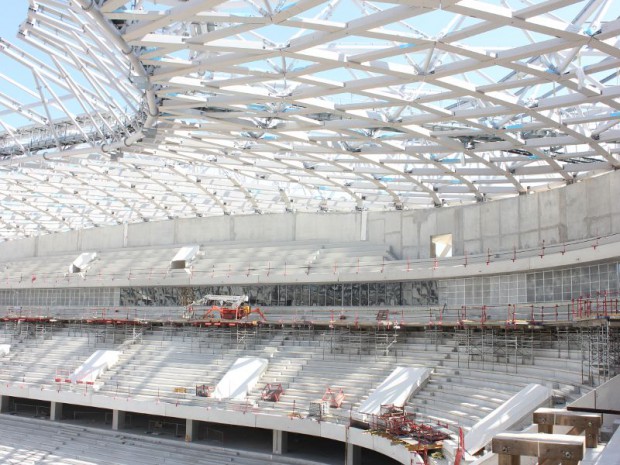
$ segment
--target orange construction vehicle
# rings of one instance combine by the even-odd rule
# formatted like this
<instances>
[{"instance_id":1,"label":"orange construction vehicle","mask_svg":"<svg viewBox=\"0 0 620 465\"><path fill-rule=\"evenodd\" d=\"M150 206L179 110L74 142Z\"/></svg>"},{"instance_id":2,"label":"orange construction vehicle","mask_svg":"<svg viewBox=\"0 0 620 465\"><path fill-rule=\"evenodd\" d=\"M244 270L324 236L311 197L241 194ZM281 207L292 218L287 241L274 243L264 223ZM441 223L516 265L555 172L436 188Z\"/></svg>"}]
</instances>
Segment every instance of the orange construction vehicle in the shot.
<instances>
[{"instance_id":1,"label":"orange construction vehicle","mask_svg":"<svg viewBox=\"0 0 620 465\"><path fill-rule=\"evenodd\" d=\"M248 303L249 299L247 295L238 296L216 295L207 295L188 305L182 317L189 320L196 320L200 319L205 320L213 318L217 316L223 320L240 320L248 317L253 313L257 314L263 321L267 320L259 308L252 308Z\"/></svg>"}]
</instances>

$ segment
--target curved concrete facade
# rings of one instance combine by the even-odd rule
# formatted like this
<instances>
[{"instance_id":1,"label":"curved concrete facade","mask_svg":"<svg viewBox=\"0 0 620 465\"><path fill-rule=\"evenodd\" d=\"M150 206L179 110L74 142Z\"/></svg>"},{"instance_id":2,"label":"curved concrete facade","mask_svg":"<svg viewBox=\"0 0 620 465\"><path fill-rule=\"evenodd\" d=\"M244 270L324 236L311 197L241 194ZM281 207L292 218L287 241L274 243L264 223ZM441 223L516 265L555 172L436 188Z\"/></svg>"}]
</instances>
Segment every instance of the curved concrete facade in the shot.
<instances>
[{"instance_id":1,"label":"curved concrete facade","mask_svg":"<svg viewBox=\"0 0 620 465\"><path fill-rule=\"evenodd\" d=\"M239 216L225 216L152 222L82 230L1 243L0 254L5 260L37 256L43 257L62 253L130 247L147 247L177 244L223 242L274 242L283 241L324 240L329 242L362 240L389 245L394 255L403 259L422 259L430 257L431 235L453 234L453 255L473 254L539 247L543 241L548 245L620 233L620 203L613 200L620 198L620 173L615 172L562 188L503 200L460 207L439 208L427 210L341 213L297 213Z\"/></svg>"}]
</instances>

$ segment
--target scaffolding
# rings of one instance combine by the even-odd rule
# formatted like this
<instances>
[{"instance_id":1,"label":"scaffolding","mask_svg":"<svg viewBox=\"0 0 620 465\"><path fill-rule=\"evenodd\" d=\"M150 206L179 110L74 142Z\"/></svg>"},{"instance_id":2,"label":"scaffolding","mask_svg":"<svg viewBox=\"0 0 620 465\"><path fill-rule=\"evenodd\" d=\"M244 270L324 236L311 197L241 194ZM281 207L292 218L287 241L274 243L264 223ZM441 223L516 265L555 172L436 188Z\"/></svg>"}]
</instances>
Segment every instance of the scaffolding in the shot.
<instances>
[{"instance_id":1,"label":"scaffolding","mask_svg":"<svg viewBox=\"0 0 620 465\"><path fill-rule=\"evenodd\" d=\"M115 346L130 341L134 343L141 339L146 329L144 326L137 326L131 323L109 323L96 325L85 323L79 323L79 325L72 330L79 333L79 335L88 337L88 344L97 347L104 347Z\"/></svg>"},{"instance_id":2,"label":"scaffolding","mask_svg":"<svg viewBox=\"0 0 620 465\"><path fill-rule=\"evenodd\" d=\"M396 345L398 341L399 332L395 329L384 328L362 329L353 330L346 328L334 328L323 334L323 341L324 347L329 347L329 353L335 356L339 354L346 355L350 358L358 356L361 360L362 356L369 355L373 355L376 357L385 357L396 353Z\"/></svg>"},{"instance_id":3,"label":"scaffolding","mask_svg":"<svg viewBox=\"0 0 620 465\"><path fill-rule=\"evenodd\" d=\"M258 339L260 339L258 326L246 327L241 327L237 326L232 329L233 333L234 331L236 347L238 349L251 350L255 349L257 345Z\"/></svg>"},{"instance_id":4,"label":"scaffolding","mask_svg":"<svg viewBox=\"0 0 620 465\"><path fill-rule=\"evenodd\" d=\"M473 327L455 328L454 333L454 342L456 346L459 368L462 362L468 368L475 366L484 369L494 370L503 365L505 372L513 371L517 374L519 365L534 364L534 332L523 329L511 329L499 327L481 327Z\"/></svg>"},{"instance_id":5,"label":"scaffolding","mask_svg":"<svg viewBox=\"0 0 620 465\"><path fill-rule=\"evenodd\" d=\"M609 376L610 378L619 374L620 374L620 322L615 321L617 322L610 324L609 333L609 351L610 361L609 365L610 371Z\"/></svg>"},{"instance_id":6,"label":"scaffolding","mask_svg":"<svg viewBox=\"0 0 620 465\"><path fill-rule=\"evenodd\" d=\"M236 349L253 350L272 333L271 329L257 325L253 326L234 326L230 327L214 326L198 327L200 326L185 327L186 331L183 336L185 340L191 340L192 347L196 346L197 350L217 348L224 350Z\"/></svg>"},{"instance_id":7,"label":"scaffolding","mask_svg":"<svg viewBox=\"0 0 620 465\"><path fill-rule=\"evenodd\" d=\"M580 351L580 339L575 331L569 327L563 327L557 326L555 334L557 354L557 358L571 358L571 354Z\"/></svg>"},{"instance_id":8,"label":"scaffolding","mask_svg":"<svg viewBox=\"0 0 620 465\"><path fill-rule=\"evenodd\" d=\"M11 343L16 332L16 328L17 324L15 321L5 321L1 327L0 336L0 340L4 343Z\"/></svg>"},{"instance_id":9,"label":"scaffolding","mask_svg":"<svg viewBox=\"0 0 620 465\"><path fill-rule=\"evenodd\" d=\"M620 372L620 322L604 318L580 322L578 326L536 327L528 326L521 328L478 326L455 328L453 338L457 354L459 367L478 368L485 370L502 370L517 373L521 365L534 365L536 353L538 349L555 350L557 359L574 359L579 356L581 362L581 383L589 385L598 385L606 381Z\"/></svg>"},{"instance_id":10,"label":"scaffolding","mask_svg":"<svg viewBox=\"0 0 620 465\"><path fill-rule=\"evenodd\" d=\"M424 335L425 349L428 349L429 346L436 348L443 343L444 339L444 331L441 326L431 325L427 325L424 329Z\"/></svg>"},{"instance_id":11,"label":"scaffolding","mask_svg":"<svg viewBox=\"0 0 620 465\"><path fill-rule=\"evenodd\" d=\"M8 343L17 342L23 342L27 340L32 340L35 344L39 341L42 341L52 339L55 330L58 325L54 322L48 321L38 321L34 322L24 321L6 321L2 327L1 335L0 337L3 341Z\"/></svg>"},{"instance_id":12,"label":"scaffolding","mask_svg":"<svg viewBox=\"0 0 620 465\"><path fill-rule=\"evenodd\" d=\"M612 322L607 319L598 319L596 323L588 326L579 327L579 334L582 364L582 384L599 385L620 373L620 328L617 321Z\"/></svg>"},{"instance_id":13,"label":"scaffolding","mask_svg":"<svg viewBox=\"0 0 620 465\"><path fill-rule=\"evenodd\" d=\"M325 332L319 332L312 326L296 325L291 327L287 333L286 338L291 341L292 344L301 346L310 344L318 339L316 338L319 337L326 341Z\"/></svg>"}]
</instances>

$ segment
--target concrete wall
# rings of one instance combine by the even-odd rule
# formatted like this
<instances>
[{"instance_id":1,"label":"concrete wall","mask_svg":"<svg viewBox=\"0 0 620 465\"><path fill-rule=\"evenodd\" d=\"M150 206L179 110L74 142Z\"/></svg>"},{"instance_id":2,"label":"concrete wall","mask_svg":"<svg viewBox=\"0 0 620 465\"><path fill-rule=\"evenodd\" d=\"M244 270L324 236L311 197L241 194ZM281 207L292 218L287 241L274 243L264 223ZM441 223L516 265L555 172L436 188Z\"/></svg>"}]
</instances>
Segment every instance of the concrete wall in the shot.
<instances>
[{"instance_id":1,"label":"concrete wall","mask_svg":"<svg viewBox=\"0 0 620 465\"><path fill-rule=\"evenodd\" d=\"M8 261L23 257L41 256L124 247L149 247L174 244L228 242L268 242L322 240L332 242L354 242L365 236L369 242L388 244L396 256L405 259L421 259L430 257L431 235L453 233L453 254L457 255L504 251L518 249L539 248L544 239L546 245L620 233L620 185L620 172L615 172L563 188L491 202L464 206L410 211L390 211L368 212L364 231L361 213L296 213L180 219L83 230L0 243L0 261Z\"/></svg>"},{"instance_id":2,"label":"concrete wall","mask_svg":"<svg viewBox=\"0 0 620 465\"><path fill-rule=\"evenodd\" d=\"M615 172L565 187L535 194L525 195L498 201L458 207L440 208L422 211L390 212L368 212L368 239L372 242L384 242L391 245L395 254L403 258L417 259L430 257L431 235L453 233L453 255L472 254L510 250L514 247L520 250L540 247L543 241L548 245L620 233L620 202L615 200L620 198L620 173Z\"/></svg>"}]
</instances>

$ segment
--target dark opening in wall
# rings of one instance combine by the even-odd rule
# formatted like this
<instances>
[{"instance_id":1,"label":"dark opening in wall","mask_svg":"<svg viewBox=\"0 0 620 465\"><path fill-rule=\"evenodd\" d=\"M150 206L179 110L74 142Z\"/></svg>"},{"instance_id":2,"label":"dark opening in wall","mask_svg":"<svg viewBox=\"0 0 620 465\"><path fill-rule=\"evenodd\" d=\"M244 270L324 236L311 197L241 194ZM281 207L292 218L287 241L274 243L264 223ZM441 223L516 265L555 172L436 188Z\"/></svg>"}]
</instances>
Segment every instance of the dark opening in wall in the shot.
<instances>
[{"instance_id":1,"label":"dark opening in wall","mask_svg":"<svg viewBox=\"0 0 620 465\"><path fill-rule=\"evenodd\" d=\"M98 427L102 427L109 428L112 422L112 410L87 406L76 405L67 403L62 405L62 412L57 419L72 423Z\"/></svg>"},{"instance_id":2,"label":"dark opening in wall","mask_svg":"<svg viewBox=\"0 0 620 465\"><path fill-rule=\"evenodd\" d=\"M323 462L328 462L332 461L336 463L342 463L345 456L345 444L339 441L302 434L293 433L289 433L288 438L287 456L302 458L305 457L311 457L315 460Z\"/></svg>"},{"instance_id":3,"label":"dark opening in wall","mask_svg":"<svg viewBox=\"0 0 620 465\"><path fill-rule=\"evenodd\" d=\"M50 414L50 402L41 400L16 397L10 397L9 400L6 413L14 415L38 418L49 418Z\"/></svg>"}]
</instances>

